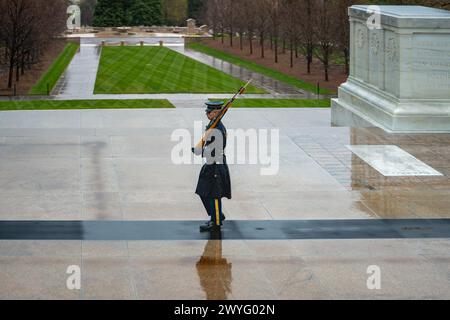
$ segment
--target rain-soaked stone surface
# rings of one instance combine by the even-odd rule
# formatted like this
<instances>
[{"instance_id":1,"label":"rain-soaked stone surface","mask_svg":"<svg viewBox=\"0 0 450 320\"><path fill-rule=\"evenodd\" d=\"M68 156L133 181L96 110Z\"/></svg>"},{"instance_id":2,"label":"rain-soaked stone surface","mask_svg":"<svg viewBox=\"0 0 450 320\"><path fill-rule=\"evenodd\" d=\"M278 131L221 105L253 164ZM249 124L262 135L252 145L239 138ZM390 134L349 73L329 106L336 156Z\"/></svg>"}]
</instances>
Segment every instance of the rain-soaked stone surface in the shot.
<instances>
[{"instance_id":1,"label":"rain-soaked stone surface","mask_svg":"<svg viewBox=\"0 0 450 320\"><path fill-rule=\"evenodd\" d=\"M242 67L234 65L230 63L206 54L187 49L184 47L173 47L172 49L187 56L233 76L243 80L253 79L255 85L264 89L272 94L282 94L303 95L304 98L311 98L316 97L316 95L296 87L287 84L259 73L257 73Z\"/></svg>"},{"instance_id":2,"label":"rain-soaked stone surface","mask_svg":"<svg viewBox=\"0 0 450 320\"><path fill-rule=\"evenodd\" d=\"M280 160L278 174L262 177L260 169L266 165L230 165L234 199L223 202L226 217L224 232L246 223L246 231L234 240L203 236L200 240L76 240L0 240L0 299L364 299L394 299L399 298L450 299L449 273L450 257L450 238L426 239L427 235L437 234L439 228L423 219L449 219L450 169L449 134L390 134L375 128L356 129L330 127L330 111L326 109L234 109L224 121L228 129L279 129ZM184 128L193 133L194 122L204 118L203 107L159 110L86 110L0 112L0 221L54 222L53 233L72 221L86 221L95 228L95 222L128 221L141 225L138 221L163 222L191 221L182 225L196 229L207 218L201 203L193 193L200 168L199 164L174 165L171 154L175 143L171 138L174 129ZM347 145L395 145L439 172L442 176L408 176L386 177L350 151ZM377 239L376 221L380 219L419 219L415 225L405 221L400 233L387 239ZM82 290L67 290L65 269L73 265L81 266ZM368 266L378 265L382 273L381 290L371 290L367 288ZM251 221L256 221L253 236L272 232L291 235L284 239L250 240L252 233ZM336 239L339 234L359 234L364 236ZM404 239L401 234L414 235L414 239ZM323 220L320 224L307 223L312 220ZM270 230L271 220L275 230Z\"/></svg>"},{"instance_id":3,"label":"rain-soaked stone surface","mask_svg":"<svg viewBox=\"0 0 450 320\"><path fill-rule=\"evenodd\" d=\"M78 51L65 71L60 78L52 91L51 95L57 95L69 97L73 96L86 97L93 94L94 90L101 52L101 47L93 45L87 45L83 43L85 39L82 39L82 42Z\"/></svg>"}]
</instances>

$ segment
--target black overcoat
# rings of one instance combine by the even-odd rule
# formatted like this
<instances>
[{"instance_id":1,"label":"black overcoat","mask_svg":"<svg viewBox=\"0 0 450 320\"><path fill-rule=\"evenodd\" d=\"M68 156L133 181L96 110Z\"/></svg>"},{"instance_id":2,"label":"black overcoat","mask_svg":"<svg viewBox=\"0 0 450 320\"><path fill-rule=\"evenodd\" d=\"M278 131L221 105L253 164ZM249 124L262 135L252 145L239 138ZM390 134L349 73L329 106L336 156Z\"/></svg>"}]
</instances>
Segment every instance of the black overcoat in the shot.
<instances>
[{"instance_id":1,"label":"black overcoat","mask_svg":"<svg viewBox=\"0 0 450 320\"><path fill-rule=\"evenodd\" d=\"M217 126L217 132L221 133L223 141L223 148L206 152L204 151L215 141L215 137L213 135L205 144L205 149L202 153L206 159L206 163L201 170L198 183L196 190L196 194L202 197L218 199L225 198L231 199L231 182L229 170L224 152L226 147L227 137L227 132L225 127L221 121ZM209 161L209 155L215 156L217 152L223 153L223 160L219 163Z\"/></svg>"}]
</instances>

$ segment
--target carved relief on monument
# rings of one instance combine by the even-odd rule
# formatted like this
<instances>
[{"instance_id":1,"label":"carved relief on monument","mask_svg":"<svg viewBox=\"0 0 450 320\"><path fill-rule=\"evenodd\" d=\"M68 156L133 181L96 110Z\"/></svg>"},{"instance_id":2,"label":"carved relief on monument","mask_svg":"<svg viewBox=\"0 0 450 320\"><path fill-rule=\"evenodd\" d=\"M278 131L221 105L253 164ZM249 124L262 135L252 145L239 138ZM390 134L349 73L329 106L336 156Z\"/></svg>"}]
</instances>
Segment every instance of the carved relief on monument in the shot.
<instances>
[{"instance_id":1,"label":"carved relief on monument","mask_svg":"<svg viewBox=\"0 0 450 320\"><path fill-rule=\"evenodd\" d=\"M369 84L373 85L382 90L384 89L384 79L383 75L384 71L384 64L382 63L383 51L383 41L382 43L383 35L383 31L377 30L373 30L369 32L369 53Z\"/></svg>"},{"instance_id":2,"label":"carved relief on monument","mask_svg":"<svg viewBox=\"0 0 450 320\"><path fill-rule=\"evenodd\" d=\"M379 36L377 33L373 33L371 36L371 40L370 49L372 54L377 55L378 55L379 51L380 51L381 41Z\"/></svg>"},{"instance_id":3,"label":"carved relief on monument","mask_svg":"<svg viewBox=\"0 0 450 320\"><path fill-rule=\"evenodd\" d=\"M356 43L358 48L361 49L364 47L366 40L366 32L363 28L359 27L356 32Z\"/></svg>"},{"instance_id":4,"label":"carved relief on monument","mask_svg":"<svg viewBox=\"0 0 450 320\"><path fill-rule=\"evenodd\" d=\"M397 62L399 54L398 53L398 45L397 40L393 37L388 37L386 43L386 55L389 61L393 62Z\"/></svg>"},{"instance_id":5,"label":"carved relief on monument","mask_svg":"<svg viewBox=\"0 0 450 320\"><path fill-rule=\"evenodd\" d=\"M400 88L399 84L400 78L399 67L400 69L399 60L400 55L399 52L399 44L397 36L394 32L390 31L386 31L384 38L385 39L384 46L385 67L384 74L384 81L385 91L394 95L397 96L400 94Z\"/></svg>"},{"instance_id":6,"label":"carved relief on monument","mask_svg":"<svg viewBox=\"0 0 450 320\"><path fill-rule=\"evenodd\" d=\"M355 68L355 77L364 81L368 81L369 75L369 61L368 30L367 26L359 22L356 26L354 37L355 35L355 61L356 59Z\"/></svg>"}]
</instances>

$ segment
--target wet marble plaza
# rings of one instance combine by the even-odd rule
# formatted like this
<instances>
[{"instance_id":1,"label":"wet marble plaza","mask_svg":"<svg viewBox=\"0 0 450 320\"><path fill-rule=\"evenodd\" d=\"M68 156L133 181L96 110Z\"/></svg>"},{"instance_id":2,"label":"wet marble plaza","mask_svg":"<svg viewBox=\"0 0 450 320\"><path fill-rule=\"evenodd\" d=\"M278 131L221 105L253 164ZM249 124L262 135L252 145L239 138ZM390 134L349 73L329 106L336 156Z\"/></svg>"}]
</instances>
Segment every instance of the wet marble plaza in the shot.
<instances>
[{"instance_id":1,"label":"wet marble plaza","mask_svg":"<svg viewBox=\"0 0 450 320\"><path fill-rule=\"evenodd\" d=\"M170 139L174 129L184 128L193 133L195 121L201 120L205 113L199 107L156 110L109 110L13 111L0 113L0 228L0 299L347 299L450 298L450 242L445 222L440 229L429 221L447 220L450 214L450 134L391 134L375 128L330 127L330 109L233 109L224 121L228 129L279 129L279 172L273 176L260 175L261 165L230 164L234 199L224 202L225 222L222 239L207 235L191 236L206 217L201 203L193 193L200 165L174 165L171 155L175 143ZM48 239L39 235L28 237L21 230L8 233L7 223L27 222L37 235L43 230L38 223L57 222L50 230ZM81 290L69 290L66 285L68 267L76 265L81 269ZM157 223L173 223L175 231L159 230L160 236L150 240L141 229L144 222L149 224L149 235ZM368 267L376 265L381 270L381 289L368 289ZM374 230L370 226L386 219L398 219L401 229L386 235L384 227ZM131 223L129 231L108 229L96 239L91 231L106 227L110 221ZM85 221L89 228L70 229L72 221ZM258 232L273 232L273 238L257 238ZM326 225L313 223L307 221L326 221ZM75 235L73 239L64 238L66 234ZM247 227L254 220L256 228ZM372 153L370 146L378 146Z\"/></svg>"}]
</instances>

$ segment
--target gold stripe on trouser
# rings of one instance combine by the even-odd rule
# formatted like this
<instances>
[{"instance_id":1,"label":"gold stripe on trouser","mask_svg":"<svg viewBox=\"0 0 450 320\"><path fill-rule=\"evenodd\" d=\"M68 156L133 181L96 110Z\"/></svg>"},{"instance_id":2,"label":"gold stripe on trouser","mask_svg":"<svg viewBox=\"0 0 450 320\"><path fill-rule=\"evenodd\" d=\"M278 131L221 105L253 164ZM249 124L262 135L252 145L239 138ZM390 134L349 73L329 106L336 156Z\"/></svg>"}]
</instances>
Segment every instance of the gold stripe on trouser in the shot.
<instances>
[{"instance_id":1,"label":"gold stripe on trouser","mask_svg":"<svg viewBox=\"0 0 450 320\"><path fill-rule=\"evenodd\" d=\"M219 200L217 199L215 199L215 203L216 219L216 225L220 225L220 219Z\"/></svg>"}]
</instances>

